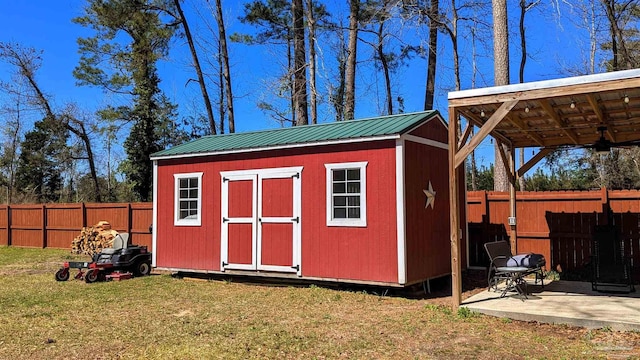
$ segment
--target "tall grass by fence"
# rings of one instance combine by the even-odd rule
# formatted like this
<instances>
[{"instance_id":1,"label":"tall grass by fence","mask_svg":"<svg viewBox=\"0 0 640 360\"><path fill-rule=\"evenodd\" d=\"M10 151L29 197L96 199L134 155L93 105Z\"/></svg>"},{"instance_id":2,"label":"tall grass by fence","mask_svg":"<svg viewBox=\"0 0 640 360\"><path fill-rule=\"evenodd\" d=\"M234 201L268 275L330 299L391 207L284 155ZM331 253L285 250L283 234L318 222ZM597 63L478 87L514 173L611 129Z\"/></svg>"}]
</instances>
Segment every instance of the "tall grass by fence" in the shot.
<instances>
[{"instance_id":1,"label":"tall grass by fence","mask_svg":"<svg viewBox=\"0 0 640 360\"><path fill-rule=\"evenodd\" d=\"M0 205L0 245L6 245L28 247L53 248L69 249L73 238L79 234L82 227L92 226L102 220L110 221L113 229L119 232L127 232L131 234L131 243L149 246L151 249L152 242L149 227L152 223L152 203L75 203L71 204L37 204L15 205Z\"/></svg>"},{"instance_id":2,"label":"tall grass by fence","mask_svg":"<svg viewBox=\"0 0 640 360\"><path fill-rule=\"evenodd\" d=\"M585 191L518 192L516 197L517 239L517 251L543 253L547 260L547 268L555 270L561 270L566 273L578 273L588 271L591 253L591 240L595 225L612 224L618 228L624 243L625 255L631 257L638 278L640 265L640 190L603 190ZM489 263L482 245L489 241L508 238L509 194L500 192L472 191L467 193L467 213L469 224L469 258L471 266L484 266Z\"/></svg>"}]
</instances>

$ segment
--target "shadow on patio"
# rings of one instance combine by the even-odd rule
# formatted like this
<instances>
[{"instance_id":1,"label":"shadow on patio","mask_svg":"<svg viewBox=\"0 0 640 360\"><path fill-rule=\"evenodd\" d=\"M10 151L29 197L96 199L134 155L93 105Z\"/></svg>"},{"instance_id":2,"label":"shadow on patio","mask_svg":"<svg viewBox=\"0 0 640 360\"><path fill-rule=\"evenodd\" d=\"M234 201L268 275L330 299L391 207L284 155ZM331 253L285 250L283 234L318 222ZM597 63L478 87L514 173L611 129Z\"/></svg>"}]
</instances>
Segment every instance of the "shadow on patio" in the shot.
<instances>
[{"instance_id":1,"label":"shadow on patio","mask_svg":"<svg viewBox=\"0 0 640 360\"><path fill-rule=\"evenodd\" d=\"M500 292L488 291L483 291L463 301L461 305L473 311L493 316L523 321L535 321L543 323L565 324L590 328L607 328L623 331L640 331L640 291L628 294L614 293L604 293L593 291L591 287L591 283L559 280L545 284L544 290L540 285L533 285L529 282L528 289L529 293L528 298L524 300L516 293L509 293L504 298L500 298Z\"/></svg>"}]
</instances>

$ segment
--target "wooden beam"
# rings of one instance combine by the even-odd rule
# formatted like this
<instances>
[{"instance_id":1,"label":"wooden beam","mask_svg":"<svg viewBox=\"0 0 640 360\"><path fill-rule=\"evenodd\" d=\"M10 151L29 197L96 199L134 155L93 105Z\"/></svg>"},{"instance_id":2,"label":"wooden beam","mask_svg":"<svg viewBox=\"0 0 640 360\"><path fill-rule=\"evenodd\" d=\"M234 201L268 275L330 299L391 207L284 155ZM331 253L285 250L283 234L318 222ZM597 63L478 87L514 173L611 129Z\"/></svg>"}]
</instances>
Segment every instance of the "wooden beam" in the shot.
<instances>
[{"instance_id":1,"label":"wooden beam","mask_svg":"<svg viewBox=\"0 0 640 360\"><path fill-rule=\"evenodd\" d=\"M453 98L448 99L449 106L457 107L468 106L478 106L505 102L514 100L527 101L546 99L565 96L566 97L582 95L594 93L613 91L622 91L628 89L636 89L638 80L637 76L625 79L618 79L612 80L552 87L533 88L525 90L483 95L477 95L466 97Z\"/></svg>"},{"instance_id":2,"label":"wooden beam","mask_svg":"<svg viewBox=\"0 0 640 360\"><path fill-rule=\"evenodd\" d=\"M467 110L460 110L459 113L463 115L466 119L475 124L478 128L482 128L483 126L483 121L482 121L478 118L474 114ZM494 138L500 139L504 144L509 144L507 145L511 146L512 142L511 140L501 134L497 132L495 132L491 134Z\"/></svg>"},{"instance_id":3,"label":"wooden beam","mask_svg":"<svg viewBox=\"0 0 640 360\"><path fill-rule=\"evenodd\" d=\"M468 122L463 132L463 134L457 145L457 148L460 149L467 141L472 130L473 126L470 122Z\"/></svg>"},{"instance_id":4,"label":"wooden beam","mask_svg":"<svg viewBox=\"0 0 640 360\"><path fill-rule=\"evenodd\" d=\"M560 128L576 145L580 143L579 142L577 136L573 130L565 128L565 124L564 123L558 114L553 108L549 102L545 99L544 100L537 101L549 116Z\"/></svg>"},{"instance_id":5,"label":"wooden beam","mask_svg":"<svg viewBox=\"0 0 640 360\"><path fill-rule=\"evenodd\" d=\"M518 100L514 100L510 101L504 102L479 130L477 134L473 136L469 142L461 148L455 156L455 167L458 167L466 158L495 128L518 102Z\"/></svg>"},{"instance_id":6,"label":"wooden beam","mask_svg":"<svg viewBox=\"0 0 640 360\"><path fill-rule=\"evenodd\" d=\"M456 312L461 302L462 291L461 272L461 263L459 257L459 246L460 240L459 236L460 222L460 204L458 190L458 175L457 166L455 160L457 155L455 146L451 146L449 150L449 187L450 209L450 238L452 293L452 307ZM457 122L459 118L455 108L449 107L449 112L448 144L457 144Z\"/></svg>"},{"instance_id":7,"label":"wooden beam","mask_svg":"<svg viewBox=\"0 0 640 360\"><path fill-rule=\"evenodd\" d=\"M534 133L529 131L530 127L526 124L521 119L514 115L509 114L508 116L507 114L507 119L516 125L516 127L520 128L525 134L527 136L534 141L540 146L543 147L545 146L544 142L541 137Z\"/></svg>"},{"instance_id":8,"label":"wooden beam","mask_svg":"<svg viewBox=\"0 0 640 360\"><path fill-rule=\"evenodd\" d=\"M543 148L533 157L519 168L517 172L518 177L521 177L536 164L545 157L545 156L553 151L553 149L547 148Z\"/></svg>"},{"instance_id":9,"label":"wooden beam","mask_svg":"<svg viewBox=\"0 0 640 360\"><path fill-rule=\"evenodd\" d=\"M496 140L496 141L498 145L498 151L502 160L502 162L505 166L506 167L510 164L509 157L507 157L507 155L504 151L505 146L497 139ZM510 184L514 184L515 182L514 174L510 166L507 170L507 175L509 179Z\"/></svg>"},{"instance_id":10,"label":"wooden beam","mask_svg":"<svg viewBox=\"0 0 640 360\"><path fill-rule=\"evenodd\" d=\"M588 94L587 99L589 103L597 117L600 123L607 127L606 133L612 142L617 142L615 137L615 133L612 131L608 125L608 121L604 116L600 107L597 100L593 94Z\"/></svg>"}]
</instances>

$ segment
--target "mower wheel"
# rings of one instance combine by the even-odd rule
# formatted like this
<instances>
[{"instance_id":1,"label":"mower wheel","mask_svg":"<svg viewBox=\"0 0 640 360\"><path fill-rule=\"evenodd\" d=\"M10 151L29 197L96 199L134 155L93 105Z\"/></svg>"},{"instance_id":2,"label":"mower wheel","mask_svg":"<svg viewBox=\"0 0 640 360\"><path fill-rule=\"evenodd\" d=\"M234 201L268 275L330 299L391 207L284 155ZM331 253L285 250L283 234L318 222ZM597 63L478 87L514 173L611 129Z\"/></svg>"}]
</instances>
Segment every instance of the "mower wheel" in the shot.
<instances>
[{"instance_id":1,"label":"mower wheel","mask_svg":"<svg viewBox=\"0 0 640 360\"><path fill-rule=\"evenodd\" d=\"M147 261L142 261L137 264L134 270L134 275L137 276L146 276L150 274L151 270L151 264Z\"/></svg>"},{"instance_id":2,"label":"mower wheel","mask_svg":"<svg viewBox=\"0 0 640 360\"><path fill-rule=\"evenodd\" d=\"M86 272L84 277L86 283L93 283L97 281L99 276L99 271L95 269L91 269Z\"/></svg>"},{"instance_id":3,"label":"mower wheel","mask_svg":"<svg viewBox=\"0 0 640 360\"><path fill-rule=\"evenodd\" d=\"M69 279L70 275L69 269L64 267L55 272L55 277L56 281L66 281Z\"/></svg>"}]
</instances>

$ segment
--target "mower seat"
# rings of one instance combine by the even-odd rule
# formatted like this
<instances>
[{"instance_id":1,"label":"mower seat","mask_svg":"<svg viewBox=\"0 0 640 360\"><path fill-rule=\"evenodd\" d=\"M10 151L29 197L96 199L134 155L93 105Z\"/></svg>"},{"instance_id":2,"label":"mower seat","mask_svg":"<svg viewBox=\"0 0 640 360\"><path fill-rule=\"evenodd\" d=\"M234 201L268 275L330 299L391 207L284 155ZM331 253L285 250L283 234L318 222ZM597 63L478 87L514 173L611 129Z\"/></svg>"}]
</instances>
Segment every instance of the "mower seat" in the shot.
<instances>
[{"instance_id":1,"label":"mower seat","mask_svg":"<svg viewBox=\"0 0 640 360\"><path fill-rule=\"evenodd\" d=\"M118 252L122 249L127 248L129 235L128 233L118 233L120 234L116 235L113 241L113 244L111 248L106 248L101 251L101 254L112 255Z\"/></svg>"}]
</instances>

